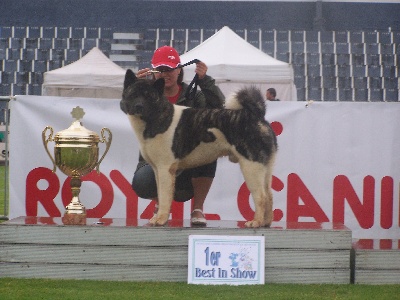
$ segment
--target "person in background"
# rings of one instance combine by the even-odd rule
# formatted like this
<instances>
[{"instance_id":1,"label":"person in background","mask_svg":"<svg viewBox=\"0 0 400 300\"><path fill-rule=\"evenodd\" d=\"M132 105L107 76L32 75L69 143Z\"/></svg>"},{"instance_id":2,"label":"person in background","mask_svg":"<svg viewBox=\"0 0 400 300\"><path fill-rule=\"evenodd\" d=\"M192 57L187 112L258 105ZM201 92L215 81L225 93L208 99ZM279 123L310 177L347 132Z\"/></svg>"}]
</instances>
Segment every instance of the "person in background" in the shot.
<instances>
[{"instance_id":1,"label":"person in background","mask_svg":"<svg viewBox=\"0 0 400 300\"><path fill-rule=\"evenodd\" d=\"M276 98L276 90L273 88L268 88L266 92L266 99L270 101L280 101L280 100Z\"/></svg>"},{"instance_id":2,"label":"person in background","mask_svg":"<svg viewBox=\"0 0 400 300\"><path fill-rule=\"evenodd\" d=\"M181 65L180 56L174 48L168 46L164 46L159 48L155 51L151 61L152 69L146 68L139 70L136 75L139 78L145 78L152 75L156 79L165 78L164 96L173 104L197 108L222 108L225 102L225 98L222 92L215 84L215 80L207 74L207 67L205 63L200 61L196 63L195 73L198 75L198 85L201 89L192 97L186 96L186 92L189 87L187 84L182 82L183 78L183 69L178 67ZM174 200L180 202L188 201L193 198L193 209L191 213L191 224L196 225L206 225L206 221L203 211L203 204L212 184L216 171L217 161L213 163L195 168L182 171L176 179ZM151 199L157 202L157 189L154 172L149 164L140 155L139 160L132 182L132 188L140 198ZM156 203L156 211L158 206Z\"/></svg>"}]
</instances>

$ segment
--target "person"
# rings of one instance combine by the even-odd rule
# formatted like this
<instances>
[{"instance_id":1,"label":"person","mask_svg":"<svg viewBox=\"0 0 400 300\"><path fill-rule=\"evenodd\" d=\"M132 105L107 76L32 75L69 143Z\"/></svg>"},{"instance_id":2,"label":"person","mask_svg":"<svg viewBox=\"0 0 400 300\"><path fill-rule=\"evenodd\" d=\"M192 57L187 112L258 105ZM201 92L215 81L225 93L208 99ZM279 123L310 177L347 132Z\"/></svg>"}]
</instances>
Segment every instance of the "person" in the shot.
<instances>
[{"instance_id":1,"label":"person","mask_svg":"<svg viewBox=\"0 0 400 300\"><path fill-rule=\"evenodd\" d=\"M268 88L266 92L266 99L270 101L280 101L280 100L276 98L276 90L273 88Z\"/></svg>"},{"instance_id":2,"label":"person","mask_svg":"<svg viewBox=\"0 0 400 300\"><path fill-rule=\"evenodd\" d=\"M196 92L193 98L186 95L189 85L183 82L183 68L179 68L181 64L180 56L176 50L169 46L164 46L157 49L154 53L151 62L152 69L146 68L139 70L136 75L139 78L147 78L150 74L154 79L165 78L164 96L173 104L187 106L197 108L222 108L225 102L225 98L222 92L215 84L215 80L207 74L208 67L205 63L200 61L196 63L195 73L199 76L197 83L201 90ZM203 211L203 204L212 184L215 175L217 163L216 162L195 168L182 171L176 178L174 200L180 202L188 201L193 198L193 209L191 213L191 224L196 225L206 225L206 220ZM152 199L157 202L157 187L154 172L149 164L140 155L138 164L132 180L132 188L140 198ZM156 211L158 206L156 202Z\"/></svg>"}]
</instances>

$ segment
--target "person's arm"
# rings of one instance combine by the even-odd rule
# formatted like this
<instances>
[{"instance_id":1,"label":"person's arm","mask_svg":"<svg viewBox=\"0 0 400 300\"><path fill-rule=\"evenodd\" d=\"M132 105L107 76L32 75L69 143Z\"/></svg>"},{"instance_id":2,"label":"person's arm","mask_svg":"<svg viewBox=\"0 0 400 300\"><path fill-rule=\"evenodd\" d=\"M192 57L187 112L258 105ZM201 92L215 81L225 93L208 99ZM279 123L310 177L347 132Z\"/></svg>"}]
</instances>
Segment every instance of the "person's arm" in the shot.
<instances>
[{"instance_id":1,"label":"person's arm","mask_svg":"<svg viewBox=\"0 0 400 300\"><path fill-rule=\"evenodd\" d=\"M196 65L195 73L198 75L198 84L201 89L202 93L204 96L206 101L205 106L208 108L222 108L224 104L225 98L223 94L219 88L215 84L215 80L211 77L206 74L208 69L207 65L203 62L199 61Z\"/></svg>"},{"instance_id":2,"label":"person's arm","mask_svg":"<svg viewBox=\"0 0 400 300\"><path fill-rule=\"evenodd\" d=\"M198 108L223 108L225 100L225 97L220 89L215 84L215 80L210 76L206 74L208 69L205 63L201 62L196 63L196 67L195 72L198 76L198 85L202 91L198 91L193 99L182 99L182 101L178 100L177 103L181 103L186 106ZM186 95L188 85L184 83L182 84L183 90L182 95Z\"/></svg>"},{"instance_id":3,"label":"person's arm","mask_svg":"<svg viewBox=\"0 0 400 300\"><path fill-rule=\"evenodd\" d=\"M220 108L224 107L225 97L221 91L218 86L215 85L215 81L211 76L205 75L203 79L199 79L198 84L201 89L201 91L204 96L206 103L206 107L211 108Z\"/></svg>"}]
</instances>

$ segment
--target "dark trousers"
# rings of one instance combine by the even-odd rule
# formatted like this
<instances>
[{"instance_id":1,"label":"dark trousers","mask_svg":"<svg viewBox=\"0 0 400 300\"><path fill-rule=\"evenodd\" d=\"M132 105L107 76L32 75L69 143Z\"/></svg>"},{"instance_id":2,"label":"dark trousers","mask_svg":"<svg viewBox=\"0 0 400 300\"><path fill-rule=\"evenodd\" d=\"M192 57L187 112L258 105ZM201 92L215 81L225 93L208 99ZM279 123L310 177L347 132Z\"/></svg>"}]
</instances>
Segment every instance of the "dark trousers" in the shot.
<instances>
[{"instance_id":1,"label":"dark trousers","mask_svg":"<svg viewBox=\"0 0 400 300\"><path fill-rule=\"evenodd\" d=\"M175 191L174 200L178 202L184 202L190 200L194 194L192 182L192 178L201 177L214 177L217 163L213 161L213 163L199 167L182 171L176 178L175 187ZM140 197L146 199L152 199L157 198L157 187L154 172L152 168L149 164L146 164L137 169L132 180L132 187L136 194Z\"/></svg>"}]
</instances>

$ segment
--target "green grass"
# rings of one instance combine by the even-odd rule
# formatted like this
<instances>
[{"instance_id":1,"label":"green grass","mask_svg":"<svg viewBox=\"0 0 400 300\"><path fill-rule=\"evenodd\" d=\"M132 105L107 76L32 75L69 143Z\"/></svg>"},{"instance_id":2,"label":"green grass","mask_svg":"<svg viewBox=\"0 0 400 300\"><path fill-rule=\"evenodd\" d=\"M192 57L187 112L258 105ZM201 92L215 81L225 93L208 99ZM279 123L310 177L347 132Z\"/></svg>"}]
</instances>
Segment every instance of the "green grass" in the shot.
<instances>
[{"instance_id":1,"label":"green grass","mask_svg":"<svg viewBox=\"0 0 400 300\"><path fill-rule=\"evenodd\" d=\"M129 282L73 280L21 279L4 278L0 280L0 296L1 300L16 299L78 299L83 300L104 299L164 299L211 299L292 299L305 299L309 300L318 299L358 299L366 300L370 299L389 300L400 299L400 285L311 285L277 284L234 286L219 286L189 285L185 283Z\"/></svg>"}]
</instances>

